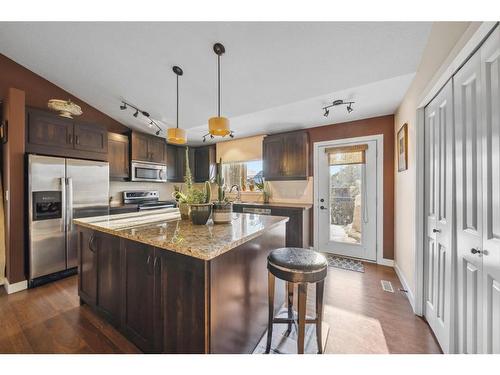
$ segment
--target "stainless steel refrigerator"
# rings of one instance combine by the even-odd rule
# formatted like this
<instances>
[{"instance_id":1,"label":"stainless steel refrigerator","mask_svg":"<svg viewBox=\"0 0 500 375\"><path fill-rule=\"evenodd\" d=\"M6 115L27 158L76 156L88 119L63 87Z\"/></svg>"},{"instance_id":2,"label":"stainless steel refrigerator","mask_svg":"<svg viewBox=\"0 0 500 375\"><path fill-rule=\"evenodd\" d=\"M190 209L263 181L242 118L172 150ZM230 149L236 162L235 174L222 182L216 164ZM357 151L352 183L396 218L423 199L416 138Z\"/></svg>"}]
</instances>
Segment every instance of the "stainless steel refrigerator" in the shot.
<instances>
[{"instance_id":1,"label":"stainless steel refrigerator","mask_svg":"<svg viewBox=\"0 0 500 375\"><path fill-rule=\"evenodd\" d=\"M76 229L72 222L73 218L107 215L109 211L109 166L108 162L103 162L34 155L28 155L29 250L29 271L30 287L37 285L77 267L77 234Z\"/></svg>"}]
</instances>

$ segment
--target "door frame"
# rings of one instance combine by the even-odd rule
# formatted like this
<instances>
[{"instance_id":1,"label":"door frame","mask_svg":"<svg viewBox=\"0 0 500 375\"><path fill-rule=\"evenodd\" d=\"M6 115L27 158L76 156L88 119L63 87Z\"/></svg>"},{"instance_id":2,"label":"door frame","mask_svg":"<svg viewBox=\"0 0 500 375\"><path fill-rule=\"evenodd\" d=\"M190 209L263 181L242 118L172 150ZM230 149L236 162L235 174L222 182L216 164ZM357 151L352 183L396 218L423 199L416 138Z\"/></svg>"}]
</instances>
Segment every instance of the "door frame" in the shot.
<instances>
[{"instance_id":1,"label":"door frame","mask_svg":"<svg viewBox=\"0 0 500 375\"><path fill-rule=\"evenodd\" d=\"M318 152L320 147L329 146L333 146L346 143L372 141L376 141L377 147L377 202L376 200L377 221L376 238L377 236L376 253L376 263L389 266L393 266L393 260L383 258L383 204L384 200L383 181L384 169L383 171L384 159L384 153L383 134L348 138L317 142L313 142L313 185L314 189L313 198L313 229L314 239L313 248L318 252L319 244L319 181L319 171Z\"/></svg>"}]
</instances>

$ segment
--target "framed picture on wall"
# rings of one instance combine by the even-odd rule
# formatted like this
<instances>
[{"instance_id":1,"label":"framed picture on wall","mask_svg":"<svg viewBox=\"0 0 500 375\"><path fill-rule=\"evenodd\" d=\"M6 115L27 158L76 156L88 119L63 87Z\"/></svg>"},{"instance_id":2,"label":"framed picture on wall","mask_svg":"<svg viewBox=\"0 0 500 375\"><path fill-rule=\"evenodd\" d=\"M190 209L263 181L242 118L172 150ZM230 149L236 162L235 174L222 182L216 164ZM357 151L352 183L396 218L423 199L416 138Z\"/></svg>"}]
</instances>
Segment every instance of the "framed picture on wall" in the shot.
<instances>
[{"instance_id":1,"label":"framed picture on wall","mask_svg":"<svg viewBox=\"0 0 500 375\"><path fill-rule=\"evenodd\" d=\"M400 129L397 134L397 140L398 162L398 172L402 171L407 170L408 166L408 127L406 122Z\"/></svg>"}]
</instances>

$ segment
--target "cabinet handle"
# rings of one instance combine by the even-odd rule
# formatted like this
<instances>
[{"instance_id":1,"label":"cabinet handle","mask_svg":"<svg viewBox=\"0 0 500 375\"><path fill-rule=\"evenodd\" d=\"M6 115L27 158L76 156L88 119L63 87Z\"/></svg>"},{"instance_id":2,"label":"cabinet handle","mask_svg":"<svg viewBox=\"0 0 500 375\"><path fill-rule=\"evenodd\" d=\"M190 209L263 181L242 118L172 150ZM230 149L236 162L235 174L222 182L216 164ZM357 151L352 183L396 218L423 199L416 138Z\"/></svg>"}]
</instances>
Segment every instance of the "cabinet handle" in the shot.
<instances>
[{"instance_id":1,"label":"cabinet handle","mask_svg":"<svg viewBox=\"0 0 500 375\"><path fill-rule=\"evenodd\" d=\"M68 143L71 144L73 143L73 136L70 132L70 134L68 134Z\"/></svg>"},{"instance_id":2,"label":"cabinet handle","mask_svg":"<svg viewBox=\"0 0 500 375\"><path fill-rule=\"evenodd\" d=\"M80 136L76 135L75 140L77 145L81 144L79 142L79 137Z\"/></svg>"},{"instance_id":3,"label":"cabinet handle","mask_svg":"<svg viewBox=\"0 0 500 375\"><path fill-rule=\"evenodd\" d=\"M153 269L156 270L158 262L158 257L155 256L153 265Z\"/></svg>"},{"instance_id":4,"label":"cabinet handle","mask_svg":"<svg viewBox=\"0 0 500 375\"><path fill-rule=\"evenodd\" d=\"M152 268L150 267L151 263L151 255L148 255L147 262L146 261L147 267L147 273L151 275L153 272Z\"/></svg>"},{"instance_id":5,"label":"cabinet handle","mask_svg":"<svg viewBox=\"0 0 500 375\"><path fill-rule=\"evenodd\" d=\"M472 254L481 254L481 250L476 248L472 248L471 251Z\"/></svg>"},{"instance_id":6,"label":"cabinet handle","mask_svg":"<svg viewBox=\"0 0 500 375\"><path fill-rule=\"evenodd\" d=\"M95 234L93 233L92 233L89 239L89 243L88 246L91 251L91 252L95 253L95 248L93 248L93 243L95 238Z\"/></svg>"},{"instance_id":7,"label":"cabinet handle","mask_svg":"<svg viewBox=\"0 0 500 375\"><path fill-rule=\"evenodd\" d=\"M434 232L432 233L441 233L441 230L439 229L434 228L432 231Z\"/></svg>"}]
</instances>

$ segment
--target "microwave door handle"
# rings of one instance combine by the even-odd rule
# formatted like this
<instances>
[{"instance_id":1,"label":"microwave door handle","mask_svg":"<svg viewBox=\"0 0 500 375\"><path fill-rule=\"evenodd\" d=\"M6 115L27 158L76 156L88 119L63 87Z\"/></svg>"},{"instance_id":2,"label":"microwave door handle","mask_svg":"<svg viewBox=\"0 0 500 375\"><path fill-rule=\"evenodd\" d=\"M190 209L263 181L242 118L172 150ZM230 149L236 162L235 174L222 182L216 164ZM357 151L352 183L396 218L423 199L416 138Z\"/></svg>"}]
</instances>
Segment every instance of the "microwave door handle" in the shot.
<instances>
[{"instance_id":1,"label":"microwave door handle","mask_svg":"<svg viewBox=\"0 0 500 375\"><path fill-rule=\"evenodd\" d=\"M73 229L73 187L72 178L70 177L71 178L67 178L67 188L68 186L67 193L67 216L68 220L67 221L68 231L72 231Z\"/></svg>"},{"instance_id":2,"label":"microwave door handle","mask_svg":"<svg viewBox=\"0 0 500 375\"><path fill-rule=\"evenodd\" d=\"M67 206L66 197L66 179L63 177L60 178L61 190L61 214L62 218L61 223L61 231L64 232L66 231L66 216L67 218L66 211L66 204Z\"/></svg>"}]
</instances>

